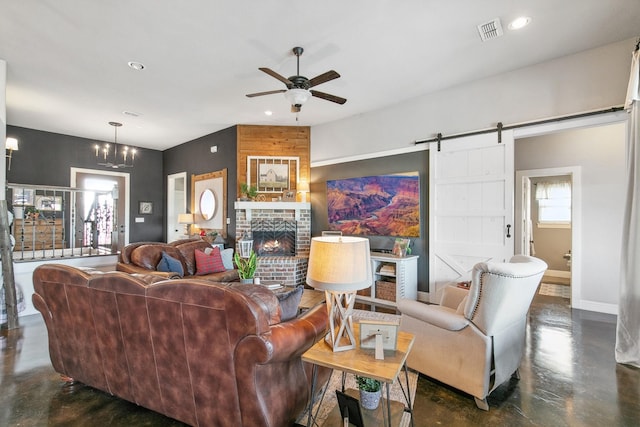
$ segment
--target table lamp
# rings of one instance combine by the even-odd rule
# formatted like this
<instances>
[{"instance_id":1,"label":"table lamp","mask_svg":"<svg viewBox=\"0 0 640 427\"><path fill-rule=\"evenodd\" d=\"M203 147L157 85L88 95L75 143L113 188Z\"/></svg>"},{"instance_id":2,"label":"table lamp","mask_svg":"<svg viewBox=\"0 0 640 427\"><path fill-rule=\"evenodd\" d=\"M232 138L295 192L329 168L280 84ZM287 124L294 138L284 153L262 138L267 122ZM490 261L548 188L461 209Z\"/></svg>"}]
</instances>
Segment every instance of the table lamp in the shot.
<instances>
[{"instance_id":1,"label":"table lamp","mask_svg":"<svg viewBox=\"0 0 640 427\"><path fill-rule=\"evenodd\" d=\"M302 180L297 183L297 191L302 194L301 197L301 202L307 202L307 194L310 190L309 182L305 180Z\"/></svg>"},{"instance_id":2,"label":"table lamp","mask_svg":"<svg viewBox=\"0 0 640 427\"><path fill-rule=\"evenodd\" d=\"M345 236L324 236L312 238L311 242L306 283L314 288L325 291L327 307L329 318L330 330L325 340L332 348L334 352L349 350L355 348L356 342L353 329L352 316L357 291L372 286L372 267L370 259L369 239L364 238Z\"/></svg>"},{"instance_id":3,"label":"table lamp","mask_svg":"<svg viewBox=\"0 0 640 427\"><path fill-rule=\"evenodd\" d=\"M190 236L190 225L195 223L194 219L194 215L189 213L182 213L178 215L178 223L180 224L184 224L185 226L185 232L188 237Z\"/></svg>"}]
</instances>

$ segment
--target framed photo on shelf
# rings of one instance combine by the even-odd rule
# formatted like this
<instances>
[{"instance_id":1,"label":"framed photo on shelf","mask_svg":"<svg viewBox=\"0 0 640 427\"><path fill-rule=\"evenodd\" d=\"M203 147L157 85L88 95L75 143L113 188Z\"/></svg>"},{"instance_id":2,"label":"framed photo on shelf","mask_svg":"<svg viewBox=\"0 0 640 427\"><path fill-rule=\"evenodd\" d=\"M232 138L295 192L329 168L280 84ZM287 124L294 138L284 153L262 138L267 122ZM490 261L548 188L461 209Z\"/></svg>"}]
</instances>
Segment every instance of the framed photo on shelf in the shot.
<instances>
[{"instance_id":1,"label":"framed photo on shelf","mask_svg":"<svg viewBox=\"0 0 640 427\"><path fill-rule=\"evenodd\" d=\"M288 191L283 191L281 198L282 201L286 201L291 202L291 201L295 202L296 200L296 192L291 190L286 190Z\"/></svg>"},{"instance_id":2,"label":"framed photo on shelf","mask_svg":"<svg viewBox=\"0 0 640 427\"><path fill-rule=\"evenodd\" d=\"M153 214L153 202L149 201L140 201L139 204L139 208L138 213L141 215L149 215Z\"/></svg>"}]
</instances>

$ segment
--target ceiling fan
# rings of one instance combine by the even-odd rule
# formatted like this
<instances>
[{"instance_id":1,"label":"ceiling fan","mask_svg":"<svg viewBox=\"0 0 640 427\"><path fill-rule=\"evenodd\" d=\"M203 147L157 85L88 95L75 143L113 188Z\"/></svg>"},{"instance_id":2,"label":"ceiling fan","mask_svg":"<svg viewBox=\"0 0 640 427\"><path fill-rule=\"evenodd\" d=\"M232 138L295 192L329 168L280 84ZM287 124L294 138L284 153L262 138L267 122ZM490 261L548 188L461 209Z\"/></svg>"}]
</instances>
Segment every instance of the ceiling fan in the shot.
<instances>
[{"instance_id":1,"label":"ceiling fan","mask_svg":"<svg viewBox=\"0 0 640 427\"><path fill-rule=\"evenodd\" d=\"M314 90L309 89L313 87L340 77L336 71L330 70L311 79L300 75L299 66L300 57L304 50L302 47L294 47L292 50L297 59L297 74L287 78L268 68L264 67L258 69L273 77L285 84L287 89L276 90L247 94L246 97L254 97L279 93L284 93L286 98L291 104L291 111L296 113L300 111L303 104L312 96L343 105L347 101L345 98Z\"/></svg>"}]
</instances>

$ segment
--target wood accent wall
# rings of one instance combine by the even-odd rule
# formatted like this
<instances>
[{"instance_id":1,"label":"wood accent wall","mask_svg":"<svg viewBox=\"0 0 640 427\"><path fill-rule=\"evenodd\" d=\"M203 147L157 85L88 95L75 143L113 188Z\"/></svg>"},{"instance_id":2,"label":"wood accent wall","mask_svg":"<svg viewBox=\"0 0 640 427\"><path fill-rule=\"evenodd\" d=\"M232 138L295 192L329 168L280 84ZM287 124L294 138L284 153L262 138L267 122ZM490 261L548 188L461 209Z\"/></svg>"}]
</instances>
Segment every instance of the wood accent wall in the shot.
<instances>
[{"instance_id":1,"label":"wood accent wall","mask_svg":"<svg viewBox=\"0 0 640 427\"><path fill-rule=\"evenodd\" d=\"M247 172L247 156L260 156L281 157L290 156L299 157L299 178L310 183L310 126L271 126L249 125L237 125L237 192L240 193L240 184L246 182Z\"/></svg>"}]
</instances>

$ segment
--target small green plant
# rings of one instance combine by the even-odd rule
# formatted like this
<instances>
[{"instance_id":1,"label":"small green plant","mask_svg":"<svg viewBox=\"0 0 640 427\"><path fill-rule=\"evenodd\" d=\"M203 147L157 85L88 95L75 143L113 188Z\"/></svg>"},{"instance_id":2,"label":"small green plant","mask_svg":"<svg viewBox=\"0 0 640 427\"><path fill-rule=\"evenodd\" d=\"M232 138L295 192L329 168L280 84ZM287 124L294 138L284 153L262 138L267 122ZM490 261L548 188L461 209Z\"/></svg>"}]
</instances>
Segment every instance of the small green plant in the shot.
<instances>
[{"instance_id":1,"label":"small green plant","mask_svg":"<svg viewBox=\"0 0 640 427\"><path fill-rule=\"evenodd\" d=\"M370 392L378 392L381 388L381 384L379 380L374 379L366 377L356 375L355 378L359 389L363 391Z\"/></svg>"},{"instance_id":2,"label":"small green plant","mask_svg":"<svg viewBox=\"0 0 640 427\"><path fill-rule=\"evenodd\" d=\"M254 277L255 272L257 268L257 255L252 249L248 258L244 258L240 257L239 252L236 251L234 255L234 261L238 269L238 272L240 279L250 279Z\"/></svg>"},{"instance_id":3,"label":"small green plant","mask_svg":"<svg viewBox=\"0 0 640 427\"><path fill-rule=\"evenodd\" d=\"M39 216L40 212L38 209L33 206L27 206L24 211L27 218L36 218Z\"/></svg>"},{"instance_id":4,"label":"small green plant","mask_svg":"<svg viewBox=\"0 0 640 427\"><path fill-rule=\"evenodd\" d=\"M249 184L245 183L241 183L240 191L243 196L248 198L253 199L257 196L258 192L258 190L256 186L250 186Z\"/></svg>"}]
</instances>

